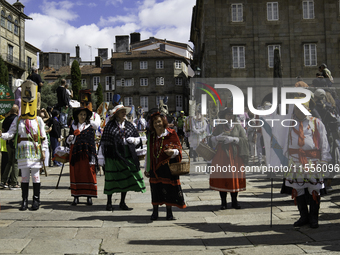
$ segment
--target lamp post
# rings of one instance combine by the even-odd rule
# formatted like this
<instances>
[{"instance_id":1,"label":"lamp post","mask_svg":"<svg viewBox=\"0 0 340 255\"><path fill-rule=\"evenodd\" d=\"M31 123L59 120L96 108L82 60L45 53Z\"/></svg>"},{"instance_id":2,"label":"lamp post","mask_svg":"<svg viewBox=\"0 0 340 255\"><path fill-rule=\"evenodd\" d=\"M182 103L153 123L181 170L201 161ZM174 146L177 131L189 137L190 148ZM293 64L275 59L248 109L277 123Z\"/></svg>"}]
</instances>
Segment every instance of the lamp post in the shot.
<instances>
[{"instance_id":1,"label":"lamp post","mask_svg":"<svg viewBox=\"0 0 340 255\"><path fill-rule=\"evenodd\" d=\"M90 45L85 44L85 46L88 46L90 50L90 64L92 61L92 46Z\"/></svg>"}]
</instances>

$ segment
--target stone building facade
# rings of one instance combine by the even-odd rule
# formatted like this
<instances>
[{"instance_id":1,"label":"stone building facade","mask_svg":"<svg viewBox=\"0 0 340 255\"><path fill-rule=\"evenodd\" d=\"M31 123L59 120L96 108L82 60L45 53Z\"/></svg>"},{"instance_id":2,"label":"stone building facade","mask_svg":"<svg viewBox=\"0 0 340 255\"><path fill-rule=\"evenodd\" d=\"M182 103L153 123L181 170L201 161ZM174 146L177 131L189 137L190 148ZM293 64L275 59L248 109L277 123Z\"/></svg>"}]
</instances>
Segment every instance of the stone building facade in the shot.
<instances>
[{"instance_id":1,"label":"stone building facade","mask_svg":"<svg viewBox=\"0 0 340 255\"><path fill-rule=\"evenodd\" d=\"M24 5L18 1L12 5L6 1L0 1L0 50L1 55L7 66L9 73L9 86L11 87L16 79L26 79L33 64L37 65L37 54L40 50L25 41L25 22L31 18L24 14Z\"/></svg>"},{"instance_id":2,"label":"stone building facade","mask_svg":"<svg viewBox=\"0 0 340 255\"><path fill-rule=\"evenodd\" d=\"M215 77L220 78L224 77L237 78L273 78L273 61L274 49L278 48L280 52L283 78L294 78L298 76L303 77L309 85L314 78L320 65L325 62L331 71L336 83L338 83L340 74L339 68L340 64L340 39L339 35L340 27L340 2L333 0L278 0L274 1L254 0L197 0L193 9L190 40L195 46L193 66L201 68L201 76L206 78Z\"/></svg>"},{"instance_id":3,"label":"stone building facade","mask_svg":"<svg viewBox=\"0 0 340 255\"><path fill-rule=\"evenodd\" d=\"M188 111L188 97L189 93L188 84L188 61L185 57L165 51L155 50L147 50L143 51L137 51L114 53L111 59L112 68L115 70L115 92L121 95L124 101L122 102L126 105L142 106L145 111L158 107L159 101L168 95L168 104L170 112L181 111L181 110Z\"/></svg>"}]
</instances>

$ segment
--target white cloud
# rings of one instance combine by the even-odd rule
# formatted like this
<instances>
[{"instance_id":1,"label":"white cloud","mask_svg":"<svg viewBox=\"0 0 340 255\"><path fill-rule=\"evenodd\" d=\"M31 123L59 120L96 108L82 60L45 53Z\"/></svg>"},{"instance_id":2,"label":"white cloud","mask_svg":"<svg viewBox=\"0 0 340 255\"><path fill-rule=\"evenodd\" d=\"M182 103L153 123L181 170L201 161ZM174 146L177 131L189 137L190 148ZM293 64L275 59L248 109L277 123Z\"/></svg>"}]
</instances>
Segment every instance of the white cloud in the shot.
<instances>
[{"instance_id":1,"label":"white cloud","mask_svg":"<svg viewBox=\"0 0 340 255\"><path fill-rule=\"evenodd\" d=\"M50 2L46 0L44 0L41 6L40 7L44 14L48 16L57 18L62 20L69 21L76 19L78 16L75 12L70 10L74 5L75 4L69 1L62 1L58 2L52 1Z\"/></svg>"},{"instance_id":2,"label":"white cloud","mask_svg":"<svg viewBox=\"0 0 340 255\"><path fill-rule=\"evenodd\" d=\"M128 35L133 32L140 32L143 40L153 36L157 38L187 43L190 35L190 26L192 13L192 9L195 4L196 0L166 0L158 3L154 0L145 0L138 2L126 11L127 15L119 15L111 17L100 17L97 24L84 25L80 27L75 27L67 23L82 13L74 13L74 7L80 5L88 5L90 1L86 2L78 0L73 2L69 1L53 1L49 2L44 0L43 9L43 14L33 13L27 14L34 19L26 21L26 36L25 40L45 52L53 51L57 48L59 52L68 52L71 56L75 56L75 46L80 45L80 55L83 60L90 60L90 49L85 45L91 45L92 53L92 61L97 54L97 48L108 48L110 53L115 41L115 35ZM112 4L118 1L113 1L101 0L101 4L108 2ZM97 7L101 6L97 1Z\"/></svg>"},{"instance_id":3,"label":"white cloud","mask_svg":"<svg viewBox=\"0 0 340 255\"><path fill-rule=\"evenodd\" d=\"M119 16L111 17L113 16L106 18L106 19L101 16L100 19L99 23L98 21L98 26L102 27L106 26L113 25L121 23L129 23L138 22L138 17L134 15L130 14L132 15L123 16Z\"/></svg>"},{"instance_id":4,"label":"white cloud","mask_svg":"<svg viewBox=\"0 0 340 255\"><path fill-rule=\"evenodd\" d=\"M116 6L116 5L124 3L123 2L123 0L105 0L105 5L112 5Z\"/></svg>"}]
</instances>

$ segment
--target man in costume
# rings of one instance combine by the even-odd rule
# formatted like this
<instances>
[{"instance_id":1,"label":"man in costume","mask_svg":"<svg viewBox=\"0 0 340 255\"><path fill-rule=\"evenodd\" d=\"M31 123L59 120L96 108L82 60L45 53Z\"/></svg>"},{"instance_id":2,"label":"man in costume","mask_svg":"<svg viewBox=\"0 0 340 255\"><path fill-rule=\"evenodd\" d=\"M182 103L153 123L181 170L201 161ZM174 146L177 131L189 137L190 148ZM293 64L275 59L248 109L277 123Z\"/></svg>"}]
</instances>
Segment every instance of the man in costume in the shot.
<instances>
[{"instance_id":1,"label":"man in costume","mask_svg":"<svg viewBox=\"0 0 340 255\"><path fill-rule=\"evenodd\" d=\"M295 127L291 127L288 136L288 149L290 170L286 175L285 186L293 188L292 198L294 198L297 204L301 216L299 220L294 223L294 227L300 227L309 223L311 228L318 228L318 216L320 204L320 196L321 192L325 187L323 177L327 170L328 166L327 164L332 160L326 134L326 130L324 124L317 118L306 115L295 106L293 117L297 124ZM309 198L310 209L308 214L308 210L306 197ZM309 194L305 196L305 190L308 190ZM309 106L307 102L304 107L309 108Z\"/></svg>"},{"instance_id":2,"label":"man in costume","mask_svg":"<svg viewBox=\"0 0 340 255\"><path fill-rule=\"evenodd\" d=\"M28 206L28 201L29 179L31 172L33 185L33 197L32 210L38 210L40 203L40 168L42 168L45 157L45 152L48 148L48 145L43 120L37 116L38 85L30 80L26 80L21 86L21 100L22 98L21 107L21 116L14 119L8 132L1 134L1 130L0 132L1 138L8 140L15 139L14 142L16 150L16 158L18 161L18 167L21 171L22 179L21 183L22 195L22 202L20 210L27 210Z\"/></svg>"}]
</instances>

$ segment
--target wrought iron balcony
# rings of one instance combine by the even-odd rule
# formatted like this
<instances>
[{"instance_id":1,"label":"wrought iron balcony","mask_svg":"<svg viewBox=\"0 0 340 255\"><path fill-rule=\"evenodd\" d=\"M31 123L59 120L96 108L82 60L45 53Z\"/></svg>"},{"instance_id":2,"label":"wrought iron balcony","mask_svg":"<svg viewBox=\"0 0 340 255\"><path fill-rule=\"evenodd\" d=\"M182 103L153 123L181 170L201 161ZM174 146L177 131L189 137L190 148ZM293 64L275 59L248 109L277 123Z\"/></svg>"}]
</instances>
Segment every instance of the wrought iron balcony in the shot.
<instances>
[{"instance_id":1,"label":"wrought iron balcony","mask_svg":"<svg viewBox=\"0 0 340 255\"><path fill-rule=\"evenodd\" d=\"M4 61L20 68L26 70L26 63L22 61L21 61L17 58L12 55L8 54L2 54L2 57Z\"/></svg>"}]
</instances>

